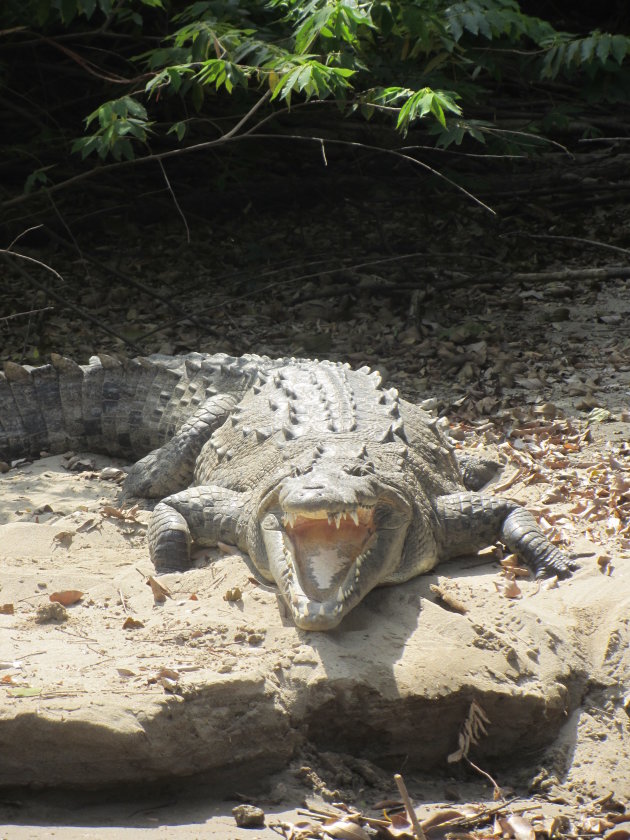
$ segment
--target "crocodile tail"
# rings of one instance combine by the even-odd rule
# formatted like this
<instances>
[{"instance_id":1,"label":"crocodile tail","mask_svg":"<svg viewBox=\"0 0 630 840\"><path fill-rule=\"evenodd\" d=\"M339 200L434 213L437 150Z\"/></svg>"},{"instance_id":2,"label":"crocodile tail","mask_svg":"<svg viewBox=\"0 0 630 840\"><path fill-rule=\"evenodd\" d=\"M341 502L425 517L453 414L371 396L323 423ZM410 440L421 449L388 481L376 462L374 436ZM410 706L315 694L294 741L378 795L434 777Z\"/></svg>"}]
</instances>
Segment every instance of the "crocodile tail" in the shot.
<instances>
[{"instance_id":1,"label":"crocodile tail","mask_svg":"<svg viewBox=\"0 0 630 840\"><path fill-rule=\"evenodd\" d=\"M53 454L72 449L83 449L134 458L141 457L170 438L186 418L183 414L182 397L187 396L186 402L195 400L197 390L204 390L202 381L189 382L186 365L169 366L142 359L120 361L109 356L93 357L88 365L82 366L67 358L53 353L50 364L32 368L7 361L0 376L0 459L8 461L24 456L38 456L43 451Z\"/></svg>"}]
</instances>

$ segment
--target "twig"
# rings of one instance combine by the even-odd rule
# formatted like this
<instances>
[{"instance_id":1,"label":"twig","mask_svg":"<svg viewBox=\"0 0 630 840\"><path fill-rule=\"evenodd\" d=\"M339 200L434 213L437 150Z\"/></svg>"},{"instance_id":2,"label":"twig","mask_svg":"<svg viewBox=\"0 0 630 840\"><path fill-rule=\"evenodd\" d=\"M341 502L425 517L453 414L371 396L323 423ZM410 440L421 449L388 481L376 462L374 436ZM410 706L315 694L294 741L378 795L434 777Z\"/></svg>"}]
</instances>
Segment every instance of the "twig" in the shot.
<instances>
[{"instance_id":1,"label":"twig","mask_svg":"<svg viewBox=\"0 0 630 840\"><path fill-rule=\"evenodd\" d=\"M426 163L396 149L390 149L356 141L342 140L337 138L303 135L284 134L280 135L268 134L255 134L247 132L241 138L259 139L290 140L302 142L322 143L339 145L371 151L381 154L390 155L422 168L450 185L496 217L496 211L462 186Z\"/></svg>"},{"instance_id":2,"label":"twig","mask_svg":"<svg viewBox=\"0 0 630 840\"><path fill-rule=\"evenodd\" d=\"M47 306L42 308L38 309L21 312L13 314L6 316L0 316L0 321L6 321L17 318L42 313L48 311L54 310L54 306Z\"/></svg>"},{"instance_id":3,"label":"twig","mask_svg":"<svg viewBox=\"0 0 630 840\"><path fill-rule=\"evenodd\" d=\"M158 159L157 163L160 169L176 209L178 212L183 222L186 231L187 243L190 244L191 240L190 230L185 216L175 194L163 164L162 160Z\"/></svg>"},{"instance_id":4,"label":"twig","mask_svg":"<svg viewBox=\"0 0 630 840\"><path fill-rule=\"evenodd\" d=\"M535 234L522 231L517 231L504 235L509 236L518 236L532 239L555 240L580 243L597 247L613 251L619 253L630 254L630 249L617 246L607 243L580 237L545 234Z\"/></svg>"},{"instance_id":5,"label":"twig","mask_svg":"<svg viewBox=\"0 0 630 840\"><path fill-rule=\"evenodd\" d=\"M248 140L287 140L317 144L321 148L322 143L338 145L370 151L380 154L391 155L421 168L447 183L492 214L497 215L494 210L459 184L426 163L395 149L389 149L360 142L312 135L256 134L251 130L239 135L234 134L266 100L270 95L268 91L230 131L215 140L207 141L189 146L129 160L120 161L91 169L53 185L47 187L42 191L50 193L77 183L93 176L131 165L140 165L198 151L214 148L229 142ZM1 205L5 208L22 203L38 193L18 196L5 202Z\"/></svg>"},{"instance_id":6,"label":"twig","mask_svg":"<svg viewBox=\"0 0 630 840\"><path fill-rule=\"evenodd\" d=\"M566 269L538 272L517 272L505 275L489 274L486 279L491 280L510 280L514 282L545 282L563 280L576 280L605 279L613 277L624 278L630 277L630 266L609 266L608 267L581 269Z\"/></svg>"},{"instance_id":7,"label":"twig","mask_svg":"<svg viewBox=\"0 0 630 840\"><path fill-rule=\"evenodd\" d=\"M409 796L406 786L402 777L400 774L395 774L394 778L405 807L408 818L413 828L415 836L418 840L426 840L426 837L420 824L417 817Z\"/></svg>"},{"instance_id":8,"label":"twig","mask_svg":"<svg viewBox=\"0 0 630 840\"><path fill-rule=\"evenodd\" d=\"M495 793L495 798L500 799L505 803L505 797L502 790L497 783L490 774L485 771L472 762L468 756L469 755L463 755L464 758L473 769L483 776L488 779L493 786Z\"/></svg>"}]
</instances>

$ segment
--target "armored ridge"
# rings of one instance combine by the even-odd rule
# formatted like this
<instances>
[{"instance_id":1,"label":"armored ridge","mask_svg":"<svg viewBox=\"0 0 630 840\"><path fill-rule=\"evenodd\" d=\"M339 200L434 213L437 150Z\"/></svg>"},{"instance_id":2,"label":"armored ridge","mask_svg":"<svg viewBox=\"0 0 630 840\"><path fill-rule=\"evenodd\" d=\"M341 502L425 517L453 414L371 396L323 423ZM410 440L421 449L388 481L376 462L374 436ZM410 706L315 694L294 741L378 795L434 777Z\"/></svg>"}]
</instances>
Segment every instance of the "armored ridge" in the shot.
<instances>
[{"instance_id":1,"label":"armored ridge","mask_svg":"<svg viewBox=\"0 0 630 840\"><path fill-rule=\"evenodd\" d=\"M0 371L0 458L7 460L27 455L38 456L43 451L55 454L72 447L137 459L171 439L181 425L212 397L223 391L233 394L232 404L246 390L264 358L251 356L236 358L223 354L208 356L197 354L179 357L158 356L120 361L108 355L93 356L88 365L79 365L67 358L52 353L52 363L38 368L6 362L3 375Z\"/></svg>"},{"instance_id":2,"label":"armored ridge","mask_svg":"<svg viewBox=\"0 0 630 840\"><path fill-rule=\"evenodd\" d=\"M42 369L8 364L0 381L0 458L84 448L139 459L129 471L124 488L126 496L158 498L147 537L153 562L160 571L188 569L191 543L214 545L219 541L235 544L248 554L260 575L277 584L298 627L311 630L330 630L377 585L399 583L428 570L445 557L473 552L500 538L539 573L571 574L571 563L545 537L530 514L513 502L470 491L449 443L426 412L382 387L379 375L337 363L260 357L192 354L184 357L157 356L122 363L104 355L83 367L59 356Z\"/></svg>"}]
</instances>

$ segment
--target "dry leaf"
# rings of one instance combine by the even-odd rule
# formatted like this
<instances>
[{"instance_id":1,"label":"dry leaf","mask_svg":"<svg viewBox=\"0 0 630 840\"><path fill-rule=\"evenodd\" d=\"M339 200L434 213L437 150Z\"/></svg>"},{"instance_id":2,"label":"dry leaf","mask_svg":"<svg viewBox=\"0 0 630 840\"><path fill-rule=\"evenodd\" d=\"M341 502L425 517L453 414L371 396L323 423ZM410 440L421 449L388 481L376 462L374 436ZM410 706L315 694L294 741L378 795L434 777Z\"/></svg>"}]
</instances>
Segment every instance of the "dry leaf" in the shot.
<instances>
[{"instance_id":1,"label":"dry leaf","mask_svg":"<svg viewBox=\"0 0 630 840\"><path fill-rule=\"evenodd\" d=\"M336 840L370 840L370 836L367 831L358 825L353 821L349 819L336 819L331 822L325 821L323 825L325 833Z\"/></svg>"},{"instance_id":2,"label":"dry leaf","mask_svg":"<svg viewBox=\"0 0 630 840\"><path fill-rule=\"evenodd\" d=\"M53 539L56 543L65 547L68 547L71 543L74 536L74 531L61 531L54 535Z\"/></svg>"},{"instance_id":3,"label":"dry leaf","mask_svg":"<svg viewBox=\"0 0 630 840\"><path fill-rule=\"evenodd\" d=\"M581 832L585 832L591 834L602 834L606 831L612 828L614 824L603 816L591 816L583 820L580 825Z\"/></svg>"},{"instance_id":4,"label":"dry leaf","mask_svg":"<svg viewBox=\"0 0 630 840\"><path fill-rule=\"evenodd\" d=\"M535 840L535 831L531 823L523 817L516 815L512 815L507 818L507 822L516 840Z\"/></svg>"},{"instance_id":5,"label":"dry leaf","mask_svg":"<svg viewBox=\"0 0 630 840\"><path fill-rule=\"evenodd\" d=\"M78 590L66 590L52 593L49 597L49 601L59 603L66 607L78 602L82 597L84 593Z\"/></svg>"},{"instance_id":6,"label":"dry leaf","mask_svg":"<svg viewBox=\"0 0 630 840\"><path fill-rule=\"evenodd\" d=\"M144 623L143 622L132 617L128 616L122 625L123 629L136 629L144 627Z\"/></svg>"},{"instance_id":7,"label":"dry leaf","mask_svg":"<svg viewBox=\"0 0 630 840\"><path fill-rule=\"evenodd\" d=\"M82 533L91 531L98 527L100 523L96 518L90 518L81 524L76 530L77 533Z\"/></svg>"},{"instance_id":8,"label":"dry leaf","mask_svg":"<svg viewBox=\"0 0 630 840\"><path fill-rule=\"evenodd\" d=\"M6 603L1 605L0 606L0 614L7 615L13 615L15 611L13 603Z\"/></svg>"},{"instance_id":9,"label":"dry leaf","mask_svg":"<svg viewBox=\"0 0 630 840\"><path fill-rule=\"evenodd\" d=\"M403 838L403 840L409 838L413 840L414 836L413 828L408 818L405 814L393 814L389 816L390 824L387 828L387 833L390 838Z\"/></svg>"},{"instance_id":10,"label":"dry leaf","mask_svg":"<svg viewBox=\"0 0 630 840\"><path fill-rule=\"evenodd\" d=\"M485 724L491 723L482 707L474 700L472 700L468 713L458 737L459 749L447 756L447 763L455 763L467 756L471 745L479 744L479 740L483 735L487 735Z\"/></svg>"},{"instance_id":11,"label":"dry leaf","mask_svg":"<svg viewBox=\"0 0 630 840\"><path fill-rule=\"evenodd\" d=\"M509 580L504 582L496 581L494 582L496 590L506 598L515 599L519 598L523 595L515 580Z\"/></svg>"},{"instance_id":12,"label":"dry leaf","mask_svg":"<svg viewBox=\"0 0 630 840\"><path fill-rule=\"evenodd\" d=\"M155 603L164 603L167 597L172 598L170 591L156 580L153 576L148 576L146 582L151 588Z\"/></svg>"},{"instance_id":13,"label":"dry leaf","mask_svg":"<svg viewBox=\"0 0 630 840\"><path fill-rule=\"evenodd\" d=\"M37 696L41 693L42 689L33 687L17 687L9 691L9 695L13 697L32 697Z\"/></svg>"},{"instance_id":14,"label":"dry leaf","mask_svg":"<svg viewBox=\"0 0 630 840\"><path fill-rule=\"evenodd\" d=\"M227 590L223 596L223 600L230 602L234 602L242 600L242 590L238 587L234 587L234 588Z\"/></svg>"},{"instance_id":15,"label":"dry leaf","mask_svg":"<svg viewBox=\"0 0 630 840\"><path fill-rule=\"evenodd\" d=\"M180 676L179 672L173 669L167 667L163 667L158 671L156 679L160 679L165 678L175 681L179 680Z\"/></svg>"},{"instance_id":16,"label":"dry leaf","mask_svg":"<svg viewBox=\"0 0 630 840\"><path fill-rule=\"evenodd\" d=\"M630 822L626 822L619 824L609 831L604 836L604 840L629 840L630 836Z\"/></svg>"},{"instance_id":17,"label":"dry leaf","mask_svg":"<svg viewBox=\"0 0 630 840\"><path fill-rule=\"evenodd\" d=\"M123 521L138 522L137 515L139 511L139 507L136 505L129 509L125 510L109 505L104 505L100 510L101 516L114 518Z\"/></svg>"},{"instance_id":18,"label":"dry leaf","mask_svg":"<svg viewBox=\"0 0 630 840\"><path fill-rule=\"evenodd\" d=\"M421 827L426 831L441 826L454 820L465 819L466 815L458 810L449 809L438 811L426 819L421 822Z\"/></svg>"}]
</instances>

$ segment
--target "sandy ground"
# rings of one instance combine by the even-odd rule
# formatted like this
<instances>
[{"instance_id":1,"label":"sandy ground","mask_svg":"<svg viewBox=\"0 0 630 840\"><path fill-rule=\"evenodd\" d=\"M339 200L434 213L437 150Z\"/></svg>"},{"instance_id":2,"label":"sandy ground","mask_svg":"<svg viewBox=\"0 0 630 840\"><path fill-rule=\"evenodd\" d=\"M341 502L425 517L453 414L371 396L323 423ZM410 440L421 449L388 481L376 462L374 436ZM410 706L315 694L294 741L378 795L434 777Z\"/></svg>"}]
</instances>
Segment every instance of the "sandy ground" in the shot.
<instances>
[{"instance_id":1,"label":"sandy ground","mask_svg":"<svg viewBox=\"0 0 630 840\"><path fill-rule=\"evenodd\" d=\"M144 534L148 511L139 511L124 520L115 513L118 485L99 469L113 465L106 457L84 455L85 472L67 471L67 461L61 455L22 465L4 475L1 506L2 602L13 605L14 613L0 615L3 637L2 668L5 717L28 708L40 715L53 714L62 720L88 708L107 719L107 701L134 698L150 706L171 690L172 670L185 682L207 666L211 654L213 671L228 675L257 673L263 656L266 668L290 654L298 664L309 660L303 640L291 635L274 592L256 586L243 558L216 553L210 567L204 554L184 578L166 576L159 580L172 588L165 604L157 603L147 579L153 571L147 556ZM558 633L571 632L592 676L580 688L584 695L543 763L552 777L546 788L572 805L614 789L616 796L630 798L629 675L630 619L630 567L618 562L602 573L602 547L577 536L573 549L582 549L581 569L573 580L543 595L543 602L528 601ZM313 794L313 780L300 776L298 762L276 776L261 770L260 784L243 791L237 781L227 780L224 791L202 782L140 792L48 792L5 791L0 800L0 837L37 838L48 834L73 840L80 838L141 837L150 829L156 837L276 838L278 834L268 826L274 819L294 822L304 798ZM497 574L476 566L449 567L432 581L490 617ZM231 814L235 790L243 799L260 802L267 814L266 828L238 829ZM42 612L50 609L51 592L83 591L80 601L67 607L66 620L40 623ZM395 795L390 776L382 773L362 802ZM390 603L401 587L375 593L371 599ZM129 618L142 622L141 637L121 628ZM500 605L503 627L516 604L504 600ZM424 799L426 781L412 777L409 785ZM519 605L518 633L525 642L528 626ZM535 594L537 584L525 581L521 585L527 598ZM42 744L41 766L56 760ZM242 599L225 600L236 587L242 590ZM368 649L378 643L366 633L362 645ZM14 743L12 760L20 761L20 743ZM493 644L489 641L483 656L490 657ZM542 643L529 641L539 653Z\"/></svg>"}]
</instances>

